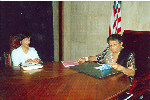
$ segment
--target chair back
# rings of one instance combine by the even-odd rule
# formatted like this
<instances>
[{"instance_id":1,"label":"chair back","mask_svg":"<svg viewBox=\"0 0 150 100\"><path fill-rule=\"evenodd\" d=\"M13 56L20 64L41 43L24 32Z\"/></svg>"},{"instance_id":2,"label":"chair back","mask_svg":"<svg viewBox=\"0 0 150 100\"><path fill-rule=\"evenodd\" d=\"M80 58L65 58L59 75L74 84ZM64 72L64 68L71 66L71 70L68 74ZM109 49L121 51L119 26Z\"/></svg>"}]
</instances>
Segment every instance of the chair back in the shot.
<instances>
[{"instance_id":1,"label":"chair back","mask_svg":"<svg viewBox=\"0 0 150 100\"><path fill-rule=\"evenodd\" d=\"M10 52L11 52L15 49L17 49L20 45L20 43L18 39L18 36L10 36L9 45L10 43Z\"/></svg>"},{"instance_id":2,"label":"chair back","mask_svg":"<svg viewBox=\"0 0 150 100\"><path fill-rule=\"evenodd\" d=\"M5 67L11 67L13 65L11 57L11 52L4 52L5 63Z\"/></svg>"},{"instance_id":3,"label":"chair back","mask_svg":"<svg viewBox=\"0 0 150 100\"><path fill-rule=\"evenodd\" d=\"M12 60L11 57L11 52L15 49L17 49L20 45L20 43L18 39L18 36L10 36L9 42L10 46L10 51L8 51L4 52L5 63L5 67L9 67L13 66Z\"/></svg>"},{"instance_id":4,"label":"chair back","mask_svg":"<svg viewBox=\"0 0 150 100\"><path fill-rule=\"evenodd\" d=\"M141 98L141 97L145 99L143 100L149 100L147 99L148 97L147 92L148 94L150 90L149 86L149 82L150 78L149 73L150 68L149 65L150 59L149 61L150 53L149 54L150 46L149 47L150 40L150 31L139 31L125 30L123 34L124 40L124 44L122 45L135 53L135 65L137 69L135 73L135 79L133 81L131 86L130 87L129 91L127 93L133 94L133 96L129 99L133 100Z\"/></svg>"}]
</instances>

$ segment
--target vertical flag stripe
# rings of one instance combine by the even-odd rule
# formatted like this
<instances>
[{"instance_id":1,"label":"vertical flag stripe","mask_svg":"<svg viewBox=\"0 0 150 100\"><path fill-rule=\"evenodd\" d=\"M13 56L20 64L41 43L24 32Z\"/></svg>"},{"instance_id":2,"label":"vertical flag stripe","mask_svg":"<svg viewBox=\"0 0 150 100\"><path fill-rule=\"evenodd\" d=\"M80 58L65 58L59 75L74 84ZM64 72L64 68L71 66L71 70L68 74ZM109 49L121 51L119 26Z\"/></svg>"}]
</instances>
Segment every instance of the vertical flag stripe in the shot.
<instances>
[{"instance_id":1,"label":"vertical flag stripe","mask_svg":"<svg viewBox=\"0 0 150 100\"><path fill-rule=\"evenodd\" d=\"M121 17L119 17L118 20L118 22L121 22Z\"/></svg>"},{"instance_id":2,"label":"vertical flag stripe","mask_svg":"<svg viewBox=\"0 0 150 100\"><path fill-rule=\"evenodd\" d=\"M118 30L119 32L117 33L121 32L121 27L119 27Z\"/></svg>"},{"instance_id":3,"label":"vertical flag stripe","mask_svg":"<svg viewBox=\"0 0 150 100\"><path fill-rule=\"evenodd\" d=\"M112 9L112 14L109 26L109 35L114 34L121 34L121 7L120 9L121 5L121 1L114 1L113 10Z\"/></svg>"},{"instance_id":4,"label":"vertical flag stripe","mask_svg":"<svg viewBox=\"0 0 150 100\"><path fill-rule=\"evenodd\" d=\"M109 24L109 35L111 35L111 29Z\"/></svg>"}]
</instances>

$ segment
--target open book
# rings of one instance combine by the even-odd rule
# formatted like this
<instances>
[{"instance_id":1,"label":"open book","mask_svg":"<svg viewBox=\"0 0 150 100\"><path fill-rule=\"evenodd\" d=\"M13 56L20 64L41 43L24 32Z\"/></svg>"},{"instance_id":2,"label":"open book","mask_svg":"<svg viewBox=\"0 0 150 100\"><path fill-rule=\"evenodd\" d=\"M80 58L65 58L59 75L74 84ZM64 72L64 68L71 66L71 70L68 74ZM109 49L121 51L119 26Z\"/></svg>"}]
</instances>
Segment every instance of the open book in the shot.
<instances>
[{"instance_id":1,"label":"open book","mask_svg":"<svg viewBox=\"0 0 150 100\"><path fill-rule=\"evenodd\" d=\"M42 68L44 66L42 64L34 63L25 63L20 66L23 70L29 70Z\"/></svg>"},{"instance_id":2,"label":"open book","mask_svg":"<svg viewBox=\"0 0 150 100\"><path fill-rule=\"evenodd\" d=\"M75 62L77 61L61 61L64 66L66 67L78 65L80 64Z\"/></svg>"}]
</instances>

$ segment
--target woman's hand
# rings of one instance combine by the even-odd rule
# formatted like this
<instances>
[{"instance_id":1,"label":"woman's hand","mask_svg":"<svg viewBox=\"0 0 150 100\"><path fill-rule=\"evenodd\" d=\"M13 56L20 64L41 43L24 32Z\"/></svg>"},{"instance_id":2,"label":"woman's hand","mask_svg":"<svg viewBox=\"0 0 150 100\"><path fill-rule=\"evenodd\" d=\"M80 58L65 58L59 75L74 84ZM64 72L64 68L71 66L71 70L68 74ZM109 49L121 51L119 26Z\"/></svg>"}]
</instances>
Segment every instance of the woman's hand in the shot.
<instances>
[{"instance_id":1,"label":"woman's hand","mask_svg":"<svg viewBox=\"0 0 150 100\"><path fill-rule=\"evenodd\" d=\"M78 63L76 62L81 63L85 63L86 59L87 58L80 58L75 62Z\"/></svg>"},{"instance_id":2,"label":"woman's hand","mask_svg":"<svg viewBox=\"0 0 150 100\"><path fill-rule=\"evenodd\" d=\"M26 63L33 63L33 60L31 59L29 59L24 62Z\"/></svg>"},{"instance_id":3,"label":"woman's hand","mask_svg":"<svg viewBox=\"0 0 150 100\"><path fill-rule=\"evenodd\" d=\"M96 56L90 56L89 58L88 56L88 61L98 61L96 58ZM78 63L76 62L81 63L85 63L86 59L87 58L80 58L75 62Z\"/></svg>"},{"instance_id":4,"label":"woman's hand","mask_svg":"<svg viewBox=\"0 0 150 100\"><path fill-rule=\"evenodd\" d=\"M35 60L29 59L24 62L26 63L39 63L41 60L37 58L33 59Z\"/></svg>"},{"instance_id":5,"label":"woman's hand","mask_svg":"<svg viewBox=\"0 0 150 100\"><path fill-rule=\"evenodd\" d=\"M116 63L112 63L114 64L110 64L110 66L119 71L123 71L125 67L122 66Z\"/></svg>"},{"instance_id":6,"label":"woman's hand","mask_svg":"<svg viewBox=\"0 0 150 100\"><path fill-rule=\"evenodd\" d=\"M37 58L36 57L33 61L33 63L39 63L41 60Z\"/></svg>"},{"instance_id":7,"label":"woman's hand","mask_svg":"<svg viewBox=\"0 0 150 100\"><path fill-rule=\"evenodd\" d=\"M126 68L116 63L112 63L114 64L110 64L110 66L119 71L121 71L125 74L129 76L134 76L135 75L135 71L133 67L130 67Z\"/></svg>"}]
</instances>

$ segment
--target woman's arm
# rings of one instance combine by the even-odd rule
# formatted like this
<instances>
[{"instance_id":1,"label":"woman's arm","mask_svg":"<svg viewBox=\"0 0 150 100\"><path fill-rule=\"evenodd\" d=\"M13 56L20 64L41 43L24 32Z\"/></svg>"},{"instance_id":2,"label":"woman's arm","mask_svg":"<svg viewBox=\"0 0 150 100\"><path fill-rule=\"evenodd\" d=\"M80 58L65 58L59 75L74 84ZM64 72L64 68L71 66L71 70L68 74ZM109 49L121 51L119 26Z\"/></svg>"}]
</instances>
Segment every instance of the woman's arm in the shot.
<instances>
[{"instance_id":1,"label":"woman's arm","mask_svg":"<svg viewBox=\"0 0 150 100\"><path fill-rule=\"evenodd\" d=\"M32 63L40 63L41 61L41 60L38 55L37 50L36 52L35 48L32 47L31 51L32 53L32 61L33 59Z\"/></svg>"},{"instance_id":2,"label":"woman's arm","mask_svg":"<svg viewBox=\"0 0 150 100\"><path fill-rule=\"evenodd\" d=\"M85 63L85 61L98 61L96 57L97 56L91 56L86 59L85 57L81 58L80 58L75 62L81 63Z\"/></svg>"},{"instance_id":3,"label":"woman's arm","mask_svg":"<svg viewBox=\"0 0 150 100\"><path fill-rule=\"evenodd\" d=\"M129 76L134 76L135 74L135 69L132 67L125 68L125 67L120 65L116 63L112 63L114 64L110 64L110 66L119 71L121 71L125 74Z\"/></svg>"},{"instance_id":4,"label":"woman's arm","mask_svg":"<svg viewBox=\"0 0 150 100\"><path fill-rule=\"evenodd\" d=\"M123 72L125 74L129 76L134 76L135 74L135 59L134 55L136 54L132 53L131 53L128 58L127 64L127 68L116 63L111 64L109 65L113 67L113 68Z\"/></svg>"},{"instance_id":5,"label":"woman's arm","mask_svg":"<svg viewBox=\"0 0 150 100\"><path fill-rule=\"evenodd\" d=\"M104 57L107 53L109 49L109 47L107 47L103 52L95 56L91 56L87 58L89 59L87 60L86 59L85 57L81 58L79 58L76 62L80 63L84 63L85 61L100 61L98 62L102 63L104 59Z\"/></svg>"},{"instance_id":6,"label":"woman's arm","mask_svg":"<svg viewBox=\"0 0 150 100\"><path fill-rule=\"evenodd\" d=\"M132 67L125 68L125 66L123 72L123 73L129 76L134 76L135 74L135 69Z\"/></svg>"}]
</instances>

